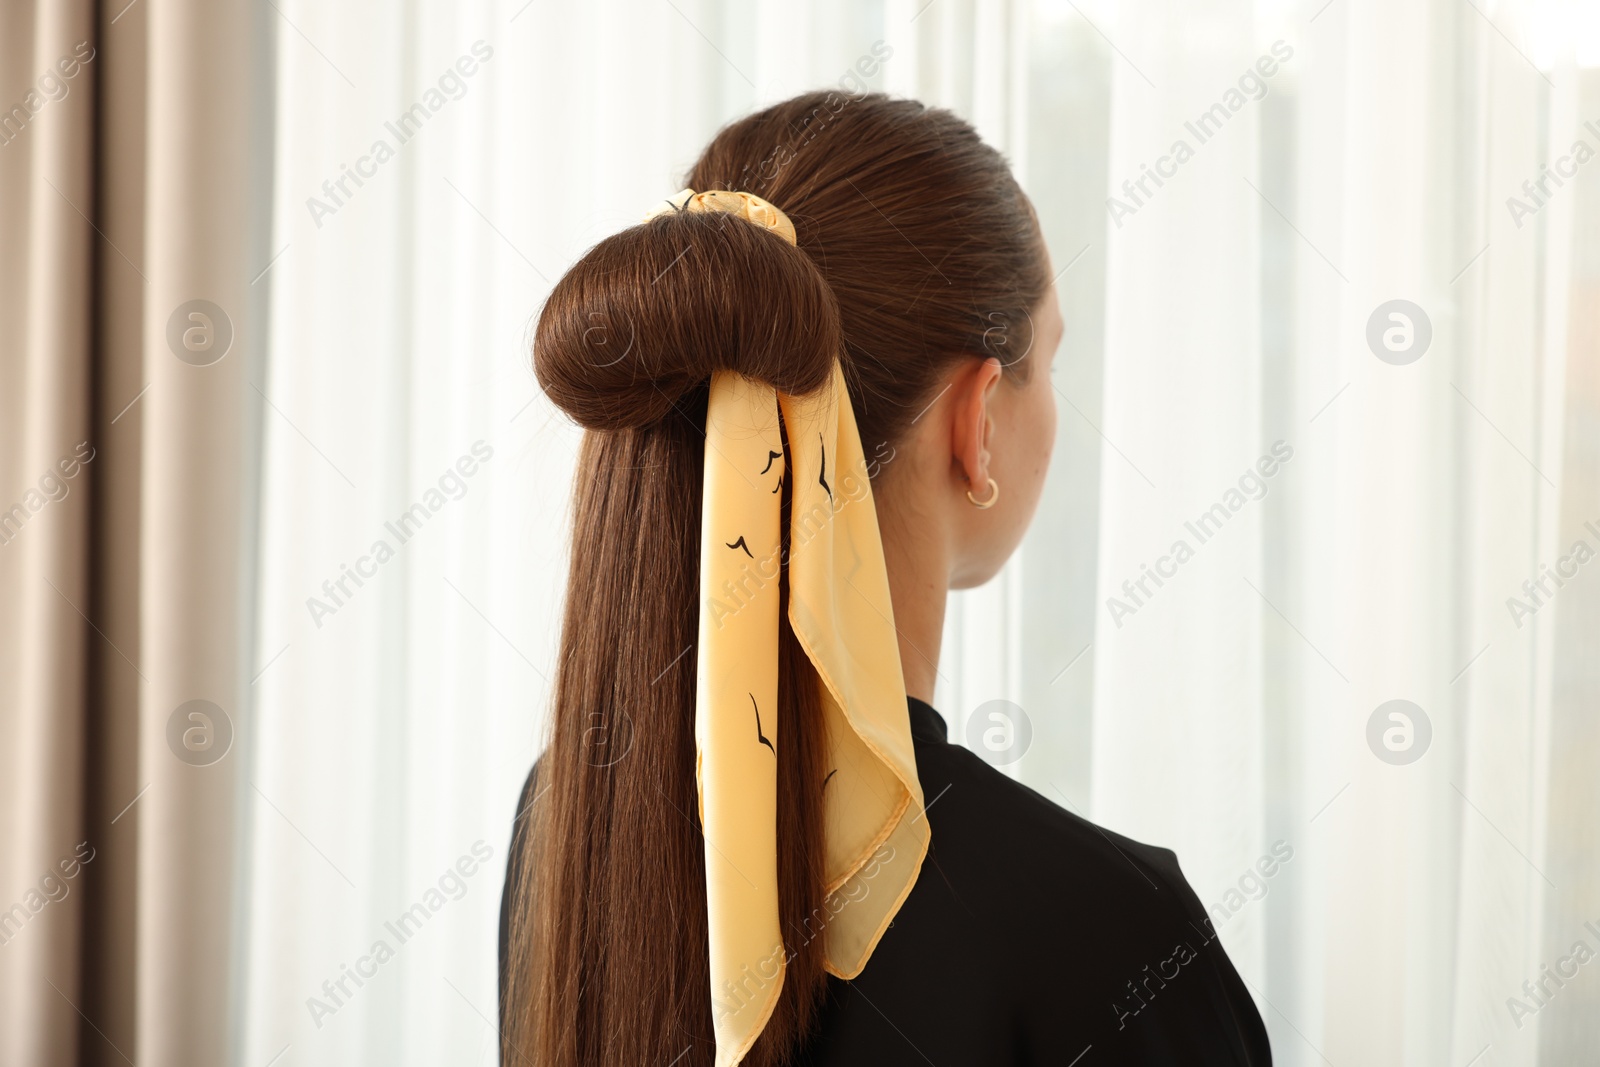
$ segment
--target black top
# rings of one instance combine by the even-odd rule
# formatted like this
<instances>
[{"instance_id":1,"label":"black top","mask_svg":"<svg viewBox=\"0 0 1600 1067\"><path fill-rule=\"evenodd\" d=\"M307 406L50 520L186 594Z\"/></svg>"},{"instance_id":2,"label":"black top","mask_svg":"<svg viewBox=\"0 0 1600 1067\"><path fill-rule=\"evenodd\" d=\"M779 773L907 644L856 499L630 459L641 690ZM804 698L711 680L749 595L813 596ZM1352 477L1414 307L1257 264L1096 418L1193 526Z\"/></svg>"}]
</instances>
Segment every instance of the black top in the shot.
<instances>
[{"instance_id":1,"label":"black top","mask_svg":"<svg viewBox=\"0 0 1600 1067\"><path fill-rule=\"evenodd\" d=\"M918 774L927 803L932 842L918 880L860 976L852 982L831 978L819 1028L795 1062L800 1067L880 1065L1101 1067L1114 1064L1269 1065L1272 1057L1261 1017L1171 851L1142 844L1101 829L992 768L967 749L948 743L944 720L928 705L913 698L908 701ZM515 869L523 842L515 831L507 871ZM500 954L504 974L507 915L502 901Z\"/></svg>"}]
</instances>

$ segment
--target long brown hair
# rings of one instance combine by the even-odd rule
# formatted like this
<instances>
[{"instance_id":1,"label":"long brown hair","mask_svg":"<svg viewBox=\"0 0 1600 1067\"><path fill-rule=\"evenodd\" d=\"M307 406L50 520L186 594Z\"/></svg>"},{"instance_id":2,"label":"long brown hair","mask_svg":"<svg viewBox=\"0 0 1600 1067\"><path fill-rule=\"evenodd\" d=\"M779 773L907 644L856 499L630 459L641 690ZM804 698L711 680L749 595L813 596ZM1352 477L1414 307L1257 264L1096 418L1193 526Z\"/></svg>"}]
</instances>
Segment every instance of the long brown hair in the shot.
<instances>
[{"instance_id":1,"label":"long brown hair","mask_svg":"<svg viewBox=\"0 0 1600 1067\"><path fill-rule=\"evenodd\" d=\"M707 380L714 369L730 369L797 395L824 385L834 359L842 359L866 454L879 456L904 435L953 361L994 356L1024 372L1033 310L1049 286L1037 223L1003 159L953 114L909 101L821 92L799 96L723 128L686 177L689 188L755 192L785 211L797 229L798 248L731 215L689 214L663 216L599 242L555 285L539 318L533 346L534 370L550 398L586 430L577 469L570 573L549 743L536 768L535 800L521 818L508 888L508 949L502 1008L502 1061L547 1067L701 1066L714 1058L703 855L696 791L694 728L700 510ZM780 918L790 959L778 1006L745 1063L758 1067L786 1063L815 1022L827 981L814 917L823 906L822 834L823 723L815 672L785 622L780 623L779 713L787 742L777 754Z\"/></svg>"}]
</instances>

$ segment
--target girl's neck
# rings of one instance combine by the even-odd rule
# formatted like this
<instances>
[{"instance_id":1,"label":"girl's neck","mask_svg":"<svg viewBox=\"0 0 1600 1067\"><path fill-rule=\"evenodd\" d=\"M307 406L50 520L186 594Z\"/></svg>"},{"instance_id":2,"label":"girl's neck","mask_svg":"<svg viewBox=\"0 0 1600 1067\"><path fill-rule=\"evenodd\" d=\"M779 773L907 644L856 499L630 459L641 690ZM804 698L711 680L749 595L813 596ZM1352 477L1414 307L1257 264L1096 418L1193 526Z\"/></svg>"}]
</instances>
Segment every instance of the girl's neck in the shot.
<instances>
[{"instance_id":1,"label":"girl's neck","mask_svg":"<svg viewBox=\"0 0 1600 1067\"><path fill-rule=\"evenodd\" d=\"M878 515L903 674L908 695L928 703L933 703L951 569L948 541L936 515L922 515L907 507L888 486L881 497Z\"/></svg>"}]
</instances>

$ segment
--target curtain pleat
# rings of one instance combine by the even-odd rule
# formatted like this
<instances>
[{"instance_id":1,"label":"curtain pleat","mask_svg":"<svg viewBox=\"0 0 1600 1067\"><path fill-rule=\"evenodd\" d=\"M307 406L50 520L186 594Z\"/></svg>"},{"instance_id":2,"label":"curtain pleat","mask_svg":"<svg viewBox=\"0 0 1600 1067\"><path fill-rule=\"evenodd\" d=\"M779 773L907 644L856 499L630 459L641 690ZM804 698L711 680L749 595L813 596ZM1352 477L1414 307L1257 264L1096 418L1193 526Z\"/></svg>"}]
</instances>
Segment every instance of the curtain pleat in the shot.
<instances>
[{"instance_id":1,"label":"curtain pleat","mask_svg":"<svg viewBox=\"0 0 1600 1067\"><path fill-rule=\"evenodd\" d=\"M89 726L86 751L88 820L102 843L85 875L83 1002L81 1062L94 1067L124 1067L136 1051L135 1002L137 873L142 779L139 774L138 735L141 678L140 583L142 437L146 411L142 329L147 270L144 260L147 42L149 3L101 8L97 52L97 99L96 220L103 237L96 242L95 429L92 607L87 612L100 633L91 632Z\"/></svg>"},{"instance_id":2,"label":"curtain pleat","mask_svg":"<svg viewBox=\"0 0 1600 1067\"><path fill-rule=\"evenodd\" d=\"M250 173L250 82L247 4L171 0L152 4L149 27L144 353L147 384L142 463L140 618L144 665L139 733L141 789L138 902L138 1057L149 1063L222 1063L228 1058L237 809L239 801L248 680L244 668L246 569L243 565L246 451L244 437L249 396ZM180 713L184 730L209 728L232 735L232 752L198 766L174 757L172 717ZM232 346L221 357L202 351L191 363L178 355L173 335L204 327L193 315L207 315L217 336L195 343ZM195 700L211 706L182 713Z\"/></svg>"},{"instance_id":3,"label":"curtain pleat","mask_svg":"<svg viewBox=\"0 0 1600 1067\"><path fill-rule=\"evenodd\" d=\"M251 4L171 0L99 5L82 1L6 5L0 18L0 217L0 445L0 594L9 608L0 618L0 926L0 1064L227 1063L232 1039L239 797L248 683L246 663L253 444L251 270L262 211L250 167L261 41L250 33ZM205 731L194 733L193 708L205 710Z\"/></svg>"},{"instance_id":4,"label":"curtain pleat","mask_svg":"<svg viewBox=\"0 0 1600 1067\"><path fill-rule=\"evenodd\" d=\"M78 42L94 39L90 3L48 3L7 13L4 100L19 100L28 118L10 111L0 158L6 219L0 246L13 303L4 318L5 390L0 400L8 466L0 522L0 596L9 609L0 616L5 691L0 731L6 737L3 794L5 845L0 854L0 1061L19 1064L73 1062L79 1045L80 953L84 895L60 867L87 837L83 803L86 657L91 470L68 479L61 468L91 436L90 286L95 235L84 213L93 209L94 79L92 64L67 80L55 66Z\"/></svg>"}]
</instances>

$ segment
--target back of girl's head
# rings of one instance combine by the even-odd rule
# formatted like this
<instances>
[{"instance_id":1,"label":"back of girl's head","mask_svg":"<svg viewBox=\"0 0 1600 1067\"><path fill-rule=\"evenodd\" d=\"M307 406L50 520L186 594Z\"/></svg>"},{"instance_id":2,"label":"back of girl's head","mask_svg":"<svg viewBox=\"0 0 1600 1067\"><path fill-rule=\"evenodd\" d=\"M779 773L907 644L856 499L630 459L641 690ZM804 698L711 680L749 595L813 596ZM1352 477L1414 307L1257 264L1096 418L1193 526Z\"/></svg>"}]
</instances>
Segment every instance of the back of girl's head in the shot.
<instances>
[{"instance_id":1,"label":"back of girl's head","mask_svg":"<svg viewBox=\"0 0 1600 1067\"><path fill-rule=\"evenodd\" d=\"M1031 314L1049 284L1036 218L1002 157L956 115L908 100L820 92L802 95L733 123L715 136L684 180L695 191L723 189L754 193L784 210L796 228L800 256L791 255L780 240L733 241L728 230L754 229L727 217L696 215L661 217L601 242L558 284L540 321L534 364L552 399L590 429L634 425L593 420L608 410L633 415L622 397L640 396L642 416L660 412L669 385L703 380L707 354L680 344L702 326L697 312L714 311L719 325L751 324L760 315L780 351L746 353L738 358L776 361L797 343L832 340L806 331L798 341L784 331L797 315L816 323L820 301L837 304L847 378L866 447L899 439L952 359L994 356L1025 374ZM645 347L637 360L621 356L629 341ZM832 297L812 289L819 279Z\"/></svg>"},{"instance_id":2,"label":"back of girl's head","mask_svg":"<svg viewBox=\"0 0 1600 1067\"><path fill-rule=\"evenodd\" d=\"M587 430L576 475L571 568L550 735L510 882L510 937L502 1007L503 1062L555 1067L651 1063L710 1064L713 1050L702 840L696 815L694 720L700 509L707 386L713 370L734 370L794 395L822 388L841 359L867 455L899 442L955 361L996 357L1025 377L1031 318L1050 281L1035 218L1003 159L951 113L885 97L813 92L769 108L722 129L685 178L690 189L753 192L785 212L797 231L796 245L730 214L668 213L599 242L556 284L538 321L533 352L536 374L552 401ZM816 917L823 914L821 714L814 672L786 622L780 622L779 713L790 741L778 754L780 919L790 957L778 1006L745 1064L784 1063L814 1023L825 983Z\"/></svg>"}]
</instances>

